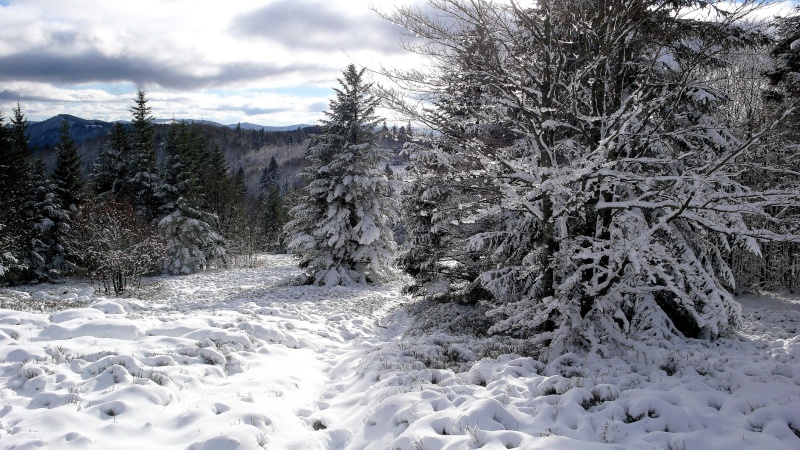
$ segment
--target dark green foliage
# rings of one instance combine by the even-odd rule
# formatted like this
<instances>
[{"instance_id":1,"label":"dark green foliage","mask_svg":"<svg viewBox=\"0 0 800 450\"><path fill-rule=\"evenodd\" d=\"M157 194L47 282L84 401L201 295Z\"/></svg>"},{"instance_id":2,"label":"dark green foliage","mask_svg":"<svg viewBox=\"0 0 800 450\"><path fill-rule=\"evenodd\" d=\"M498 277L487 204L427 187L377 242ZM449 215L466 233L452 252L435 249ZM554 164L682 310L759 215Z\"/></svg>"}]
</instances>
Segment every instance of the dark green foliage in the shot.
<instances>
[{"instance_id":1,"label":"dark green foliage","mask_svg":"<svg viewBox=\"0 0 800 450\"><path fill-rule=\"evenodd\" d=\"M29 154L29 147L30 135L28 132L29 123L22 112L20 103L18 101L16 105L12 110L13 116L11 120L12 131L11 132L11 139L14 150L16 152L24 158Z\"/></svg>"},{"instance_id":2,"label":"dark green foliage","mask_svg":"<svg viewBox=\"0 0 800 450\"><path fill-rule=\"evenodd\" d=\"M283 198L279 189L276 185L265 190L263 194L263 217L262 221L263 225L263 230L267 245L270 250L277 252L286 251L282 241L282 230L288 219L288 212Z\"/></svg>"},{"instance_id":3,"label":"dark green foliage","mask_svg":"<svg viewBox=\"0 0 800 450\"><path fill-rule=\"evenodd\" d=\"M127 168L125 162L130 156L130 148L128 140L128 134L124 126L121 122L116 122L112 127L107 140L95 164L93 174L93 189L95 194L118 193L123 189L124 184L124 180L127 180Z\"/></svg>"},{"instance_id":4,"label":"dark green foliage","mask_svg":"<svg viewBox=\"0 0 800 450\"><path fill-rule=\"evenodd\" d=\"M263 170L259 182L261 188L262 224L262 229L267 247L273 251L284 251L284 247L282 241L282 230L288 218L288 211L286 209L280 182L281 178L280 168L276 160L273 156L267 165Z\"/></svg>"},{"instance_id":5,"label":"dark green foliage","mask_svg":"<svg viewBox=\"0 0 800 450\"><path fill-rule=\"evenodd\" d=\"M155 219L159 211L158 189L160 184L156 164L156 156L154 144L155 129L153 123L154 118L151 114L151 108L146 105L148 101L145 97L145 92L140 89L137 93L134 106L130 109L132 116L132 131L129 137L130 149L130 157L125 159L127 180L123 181L123 186L120 192L124 197L130 198L138 213L148 221Z\"/></svg>"},{"instance_id":6,"label":"dark green foliage","mask_svg":"<svg viewBox=\"0 0 800 450\"><path fill-rule=\"evenodd\" d=\"M265 190L273 188L277 188L279 186L280 176L281 176L279 167L277 162L274 156L272 156L267 166L263 170L259 182L261 189Z\"/></svg>"},{"instance_id":7,"label":"dark green foliage","mask_svg":"<svg viewBox=\"0 0 800 450\"><path fill-rule=\"evenodd\" d=\"M81 162L78 153L77 147L70 134L70 127L68 121L64 119L61 126L59 142L55 148L56 156L56 162L53 177L57 187L56 194L61 205L66 209L75 209L80 203L83 196L83 189L84 183L81 171Z\"/></svg>"},{"instance_id":8,"label":"dark green foliage","mask_svg":"<svg viewBox=\"0 0 800 450\"><path fill-rule=\"evenodd\" d=\"M217 262L224 264L225 249L223 236L217 231L222 227L229 228L227 223L235 214L230 208L238 204L233 183L227 173L227 166L219 147L211 147L196 126L182 122L171 125L165 140L165 159L161 174L162 183L159 191L163 213L167 215L160 220L159 226L167 237L168 272L179 274L184 274L202 270Z\"/></svg>"},{"instance_id":9,"label":"dark green foliage","mask_svg":"<svg viewBox=\"0 0 800 450\"><path fill-rule=\"evenodd\" d=\"M32 209L33 188L30 178L31 167L28 160L27 135L26 131L27 121L22 113L20 105L16 105L10 128L6 127L2 112L0 112L0 213L0 273L0 279L4 283L13 283L27 279L30 275L31 242L33 235L31 226L34 216Z\"/></svg>"},{"instance_id":10,"label":"dark green foliage","mask_svg":"<svg viewBox=\"0 0 800 450\"><path fill-rule=\"evenodd\" d=\"M31 244L30 268L37 279L42 280L57 278L60 274L76 269L76 259L69 243L71 237L70 216L70 211L65 209L59 198L59 184L45 172L44 163L39 159L34 163L31 175L34 189L33 204L33 210L35 214L33 228L34 233Z\"/></svg>"}]
</instances>

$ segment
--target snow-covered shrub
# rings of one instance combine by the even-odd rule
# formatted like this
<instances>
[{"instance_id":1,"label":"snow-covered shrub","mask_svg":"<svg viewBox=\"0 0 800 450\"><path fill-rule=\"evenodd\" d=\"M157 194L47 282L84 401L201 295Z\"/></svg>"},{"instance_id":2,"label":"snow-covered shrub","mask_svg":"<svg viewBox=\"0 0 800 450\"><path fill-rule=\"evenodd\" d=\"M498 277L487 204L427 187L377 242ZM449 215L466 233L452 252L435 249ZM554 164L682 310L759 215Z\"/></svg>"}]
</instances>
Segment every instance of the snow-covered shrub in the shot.
<instances>
[{"instance_id":1,"label":"snow-covered shrub","mask_svg":"<svg viewBox=\"0 0 800 450\"><path fill-rule=\"evenodd\" d=\"M80 207L73 222L70 243L81 264L91 276L101 283L106 293L122 294L128 286L137 284L142 275L156 272L160 269L164 254L164 244L154 229L137 215L131 205L113 200L107 200L95 203L87 203Z\"/></svg>"},{"instance_id":2,"label":"snow-covered shrub","mask_svg":"<svg viewBox=\"0 0 800 450\"><path fill-rule=\"evenodd\" d=\"M173 274L187 274L203 270L213 264L220 263L224 264L225 249L223 239L217 232L213 231L208 223L213 218L189 206L185 200L181 198L176 202L176 209L159 222L159 227L167 238L166 250L167 260L166 271Z\"/></svg>"},{"instance_id":3,"label":"snow-covered shrub","mask_svg":"<svg viewBox=\"0 0 800 450\"><path fill-rule=\"evenodd\" d=\"M747 47L765 39L756 31L739 26L754 6L747 2L719 8L713 20L686 20L686 4L646 1L548 1L526 8L481 1L448 0L431 3L436 15L403 8L389 18L423 40L421 52L431 57L431 71L413 71L394 77L399 84L435 105L417 108L392 93L386 94L396 107L441 132L440 146L431 146L429 162L414 165L418 180L431 188L418 192L418 205L434 195L438 176L457 201L416 208L431 215L409 229L414 261L410 266L441 286L473 282L487 291L483 300L493 305L491 332L529 338L546 352L546 360L580 347L608 354L630 345L634 338L661 343L677 335L716 339L739 325L739 307L731 295L735 282L727 256L735 246L759 255L761 241L798 241L798 235L786 226L779 232L763 224L787 222L781 211L800 206L795 188L755 188L742 183L739 176L757 142L770 132L782 118L742 138L719 118L718 111L727 96L707 83L707 70L725 64L719 53ZM457 278L466 272L445 272L438 267L449 252L457 270L472 264L479 272L473 281ZM463 170L448 162L454 152L477 163ZM448 220L436 223L437 214L449 210ZM438 240L437 231L460 233ZM441 26L439 17L446 17L451 25Z\"/></svg>"}]
</instances>

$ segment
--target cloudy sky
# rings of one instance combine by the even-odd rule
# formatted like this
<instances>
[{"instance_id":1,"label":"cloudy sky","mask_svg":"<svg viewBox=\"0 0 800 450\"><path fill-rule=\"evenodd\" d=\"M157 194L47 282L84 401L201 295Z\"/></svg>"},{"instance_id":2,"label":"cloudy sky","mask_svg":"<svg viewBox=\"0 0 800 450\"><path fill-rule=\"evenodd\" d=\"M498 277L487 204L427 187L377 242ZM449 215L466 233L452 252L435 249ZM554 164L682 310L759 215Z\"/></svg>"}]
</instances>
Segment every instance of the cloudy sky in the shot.
<instances>
[{"instance_id":1,"label":"cloudy sky","mask_svg":"<svg viewBox=\"0 0 800 450\"><path fill-rule=\"evenodd\" d=\"M385 8L420 1L414 0L161 0L0 0L0 108L6 116L18 100L30 120L40 120L62 113L103 120L129 119L128 110L137 87L145 89L156 117L207 120L223 123L250 122L265 125L315 123L326 109L338 76L348 63L375 69L379 66L409 66L420 63L398 45L403 36L400 29L376 16L369 5Z\"/></svg>"},{"instance_id":2,"label":"cloudy sky","mask_svg":"<svg viewBox=\"0 0 800 450\"><path fill-rule=\"evenodd\" d=\"M249 122L266 125L312 123L321 118L337 78L348 63L374 68L380 65L409 64L411 56L400 47L401 30L378 17L370 8L371 4L390 3L371 0L145 0L0 0L0 108L6 117L17 100L30 120L40 120L62 113L103 120L128 119L128 110L137 87L145 88L155 115L160 118L204 119L222 123Z\"/></svg>"}]
</instances>

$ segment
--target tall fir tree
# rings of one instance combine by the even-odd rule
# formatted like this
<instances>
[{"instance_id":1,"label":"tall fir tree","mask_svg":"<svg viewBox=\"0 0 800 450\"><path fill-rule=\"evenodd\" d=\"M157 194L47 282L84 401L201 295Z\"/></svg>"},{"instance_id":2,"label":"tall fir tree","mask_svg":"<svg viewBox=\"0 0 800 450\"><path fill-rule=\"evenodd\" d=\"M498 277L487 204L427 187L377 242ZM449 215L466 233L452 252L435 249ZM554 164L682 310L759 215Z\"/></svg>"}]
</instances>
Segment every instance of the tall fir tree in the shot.
<instances>
[{"instance_id":1,"label":"tall fir tree","mask_svg":"<svg viewBox=\"0 0 800 450\"><path fill-rule=\"evenodd\" d=\"M215 228L219 223L219 216L209 211L209 198L219 195L217 191L223 187L230 187L230 183L218 180L218 176L225 176L224 157L214 156L206 140L195 126L182 122L171 124L165 142L165 158L161 173L162 182L159 189L159 194L164 216L159 223L159 227L164 234L167 241L166 253L168 258L167 272L178 274L186 274L203 270L213 264L223 264L226 251L223 238ZM211 167L212 163L222 167Z\"/></svg>"},{"instance_id":2,"label":"tall fir tree","mask_svg":"<svg viewBox=\"0 0 800 450\"><path fill-rule=\"evenodd\" d=\"M110 130L107 141L101 150L93 169L92 178L92 187L95 194L104 196L110 193L116 194L121 191L127 179L127 168L124 162L129 159L130 149L128 138L128 133L124 126L121 122L115 122Z\"/></svg>"},{"instance_id":3,"label":"tall fir tree","mask_svg":"<svg viewBox=\"0 0 800 450\"><path fill-rule=\"evenodd\" d=\"M291 219L285 227L289 240L288 246L300 259L300 266L306 271L310 282L327 285L345 285L384 278L390 274L394 247L391 224L395 216L395 204L388 196L389 184L383 168L388 158L387 151L377 147L375 129L381 121L374 115L378 100L371 92L371 85L363 80L364 69L358 70L351 63L344 72L323 123L323 132L307 153L308 167L300 176L308 183L298 205L291 210Z\"/></svg>"},{"instance_id":4,"label":"tall fir tree","mask_svg":"<svg viewBox=\"0 0 800 450\"><path fill-rule=\"evenodd\" d=\"M259 179L259 183L262 190L266 190L273 187L277 187L279 182L280 176L280 171L279 166L274 156L272 156L268 164L262 171L262 173Z\"/></svg>"},{"instance_id":5,"label":"tall fir tree","mask_svg":"<svg viewBox=\"0 0 800 450\"><path fill-rule=\"evenodd\" d=\"M281 179L280 169L276 159L272 156L267 166L263 170L259 182L261 189L260 197L262 209L262 228L268 248L272 251L280 252L284 250L281 237L284 226L288 218L288 214L281 190L280 177Z\"/></svg>"},{"instance_id":6,"label":"tall fir tree","mask_svg":"<svg viewBox=\"0 0 800 450\"><path fill-rule=\"evenodd\" d=\"M139 89L135 99L135 104L130 110L132 117L132 131L129 137L130 149L130 156L126 161L125 175L129 177L121 191L125 196L130 198L135 206L138 213L147 220L152 220L156 218L159 212L158 190L160 185L156 164L156 156L154 138L155 134L154 119L143 90Z\"/></svg>"},{"instance_id":7,"label":"tall fir tree","mask_svg":"<svg viewBox=\"0 0 800 450\"><path fill-rule=\"evenodd\" d=\"M70 125L65 117L63 118L60 129L59 140L55 147L55 155L56 159L53 177L57 187L56 194L61 205L68 210L75 210L80 204L82 200L84 183L81 168L81 162L78 152L78 148L71 136L70 129Z\"/></svg>"},{"instance_id":8,"label":"tall fir tree","mask_svg":"<svg viewBox=\"0 0 800 450\"><path fill-rule=\"evenodd\" d=\"M40 280L50 280L65 272L75 268L75 259L69 244L70 236L70 211L62 205L59 194L60 189L57 181L46 173L44 162L40 158L34 162L31 176L34 189L33 208L35 215L33 228L34 234L31 244L31 269L35 277Z\"/></svg>"},{"instance_id":9,"label":"tall fir tree","mask_svg":"<svg viewBox=\"0 0 800 450\"><path fill-rule=\"evenodd\" d=\"M28 147L27 120L22 112L21 106L18 102L14 109L10 128L6 127L3 115L0 110L0 212L0 246L3 251L0 257L4 261L1 279L6 283L13 283L24 280L30 276L31 252L30 247L33 236L32 224L35 219L32 207L33 187L31 183L31 167L29 161L30 152Z\"/></svg>"},{"instance_id":10,"label":"tall fir tree","mask_svg":"<svg viewBox=\"0 0 800 450\"><path fill-rule=\"evenodd\" d=\"M27 155L30 151L29 146L30 135L27 130L29 122L22 112L21 104L18 101L12 111L13 116L11 120L12 132L11 138L16 151L23 155Z\"/></svg>"}]
</instances>

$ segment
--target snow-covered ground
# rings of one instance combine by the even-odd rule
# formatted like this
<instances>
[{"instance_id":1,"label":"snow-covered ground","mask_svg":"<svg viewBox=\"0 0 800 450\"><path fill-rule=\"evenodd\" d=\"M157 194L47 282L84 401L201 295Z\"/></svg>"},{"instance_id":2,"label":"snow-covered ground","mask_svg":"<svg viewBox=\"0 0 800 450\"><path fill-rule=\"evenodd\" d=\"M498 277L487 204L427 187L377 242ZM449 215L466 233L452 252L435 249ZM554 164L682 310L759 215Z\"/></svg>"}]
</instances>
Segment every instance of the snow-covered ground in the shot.
<instances>
[{"instance_id":1,"label":"snow-covered ground","mask_svg":"<svg viewBox=\"0 0 800 450\"><path fill-rule=\"evenodd\" d=\"M589 449L594 448L735 449L800 449L800 299L775 295L743 297L745 326L737 336L713 342L681 341L654 347L633 347L621 357L566 355L548 365L506 352L526 353L524 342L466 336L453 316L459 309L444 305L417 316L411 300L400 294L401 283L359 288L292 286L291 281L298 273L289 257L269 256L262 268L148 279L135 298L103 298L81 284L26 286L0 291L0 448L180 448L203 449L265 448L280 449Z\"/></svg>"}]
</instances>

